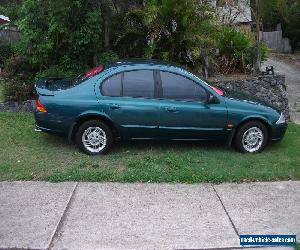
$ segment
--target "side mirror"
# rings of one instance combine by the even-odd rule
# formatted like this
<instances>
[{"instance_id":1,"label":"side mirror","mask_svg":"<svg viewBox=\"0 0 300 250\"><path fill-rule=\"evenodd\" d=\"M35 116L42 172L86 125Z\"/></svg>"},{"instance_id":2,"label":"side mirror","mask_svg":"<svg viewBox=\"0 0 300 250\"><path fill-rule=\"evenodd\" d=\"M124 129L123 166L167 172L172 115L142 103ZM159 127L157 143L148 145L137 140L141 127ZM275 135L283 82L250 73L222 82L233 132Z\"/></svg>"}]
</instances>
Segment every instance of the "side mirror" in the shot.
<instances>
[{"instance_id":1,"label":"side mirror","mask_svg":"<svg viewBox=\"0 0 300 250\"><path fill-rule=\"evenodd\" d=\"M210 104L215 104L219 103L218 99L213 95L211 94L208 95L208 99L207 103Z\"/></svg>"}]
</instances>

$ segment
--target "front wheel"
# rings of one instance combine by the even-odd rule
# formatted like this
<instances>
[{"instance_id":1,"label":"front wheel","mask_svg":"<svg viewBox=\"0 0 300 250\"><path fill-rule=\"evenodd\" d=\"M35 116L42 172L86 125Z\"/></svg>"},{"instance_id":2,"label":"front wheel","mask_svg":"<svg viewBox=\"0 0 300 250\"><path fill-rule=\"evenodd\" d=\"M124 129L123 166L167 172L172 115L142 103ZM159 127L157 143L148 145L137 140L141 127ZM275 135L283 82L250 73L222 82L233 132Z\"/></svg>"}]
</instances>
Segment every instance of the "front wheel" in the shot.
<instances>
[{"instance_id":1,"label":"front wheel","mask_svg":"<svg viewBox=\"0 0 300 250\"><path fill-rule=\"evenodd\" d=\"M267 145L268 139L268 131L265 125L262 123L258 121L252 121L243 125L237 132L237 133L235 137L235 145L239 151L246 153L246 152L251 153L255 153L263 151Z\"/></svg>"},{"instance_id":2,"label":"front wheel","mask_svg":"<svg viewBox=\"0 0 300 250\"><path fill-rule=\"evenodd\" d=\"M111 147L112 146L113 138L112 133L109 127L105 124L97 120L92 120L90 121L84 122L79 128L77 133L76 136L76 143L81 150L85 153L91 155L105 154Z\"/></svg>"}]
</instances>

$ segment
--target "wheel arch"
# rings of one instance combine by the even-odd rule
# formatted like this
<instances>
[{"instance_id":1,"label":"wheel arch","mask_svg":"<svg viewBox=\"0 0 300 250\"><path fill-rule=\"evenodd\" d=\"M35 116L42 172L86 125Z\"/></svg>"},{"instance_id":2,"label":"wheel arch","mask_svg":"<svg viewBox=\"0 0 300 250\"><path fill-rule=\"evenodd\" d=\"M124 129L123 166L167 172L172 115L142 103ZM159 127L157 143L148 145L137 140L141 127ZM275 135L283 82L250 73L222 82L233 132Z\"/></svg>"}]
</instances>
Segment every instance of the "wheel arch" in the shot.
<instances>
[{"instance_id":1,"label":"wheel arch","mask_svg":"<svg viewBox=\"0 0 300 250\"><path fill-rule=\"evenodd\" d=\"M229 143L229 145L233 145L232 144L235 139L235 137L240 128L245 124L249 122L256 121L260 122L266 126L268 133L268 143L271 139L272 135L272 129L271 125L265 118L259 117L248 117L240 122L235 128L233 132L233 134Z\"/></svg>"},{"instance_id":2,"label":"wheel arch","mask_svg":"<svg viewBox=\"0 0 300 250\"><path fill-rule=\"evenodd\" d=\"M104 114L100 113L87 113L79 116L75 121L71 127L69 131L68 138L69 141L74 141L76 133L81 125L85 122L91 120L98 120L104 123L111 128L114 138L119 137L120 137L120 135L119 131L111 119Z\"/></svg>"}]
</instances>

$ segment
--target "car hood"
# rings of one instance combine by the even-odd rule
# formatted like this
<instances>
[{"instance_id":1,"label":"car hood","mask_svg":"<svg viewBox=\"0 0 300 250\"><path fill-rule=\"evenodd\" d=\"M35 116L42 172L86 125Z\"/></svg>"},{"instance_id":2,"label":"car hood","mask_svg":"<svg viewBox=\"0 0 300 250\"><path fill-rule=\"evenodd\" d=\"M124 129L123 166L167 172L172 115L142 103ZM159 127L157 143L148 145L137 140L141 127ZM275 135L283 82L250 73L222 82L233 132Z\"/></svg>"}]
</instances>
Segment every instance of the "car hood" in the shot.
<instances>
[{"instance_id":1,"label":"car hood","mask_svg":"<svg viewBox=\"0 0 300 250\"><path fill-rule=\"evenodd\" d=\"M232 99L255 105L260 105L272 108L279 112L280 112L278 109L269 103L261 99L249 94L245 92L237 91L226 89L222 89L224 92L225 93L224 97L231 99Z\"/></svg>"}]
</instances>

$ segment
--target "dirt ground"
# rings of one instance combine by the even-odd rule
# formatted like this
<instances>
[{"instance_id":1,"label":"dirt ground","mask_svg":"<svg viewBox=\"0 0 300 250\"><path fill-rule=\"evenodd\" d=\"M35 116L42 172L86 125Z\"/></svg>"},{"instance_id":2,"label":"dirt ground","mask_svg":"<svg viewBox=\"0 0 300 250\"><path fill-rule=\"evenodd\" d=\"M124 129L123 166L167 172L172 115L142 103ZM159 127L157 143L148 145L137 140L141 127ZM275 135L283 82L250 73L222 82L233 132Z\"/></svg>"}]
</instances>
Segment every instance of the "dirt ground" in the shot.
<instances>
[{"instance_id":1,"label":"dirt ground","mask_svg":"<svg viewBox=\"0 0 300 250\"><path fill-rule=\"evenodd\" d=\"M300 124L300 53L294 54L278 54L272 53L267 61L262 64L262 70L264 70L266 66L274 66L275 74L281 74L285 75L286 79L287 91L287 95L289 102L289 106L291 114L291 120L299 124Z\"/></svg>"}]
</instances>

